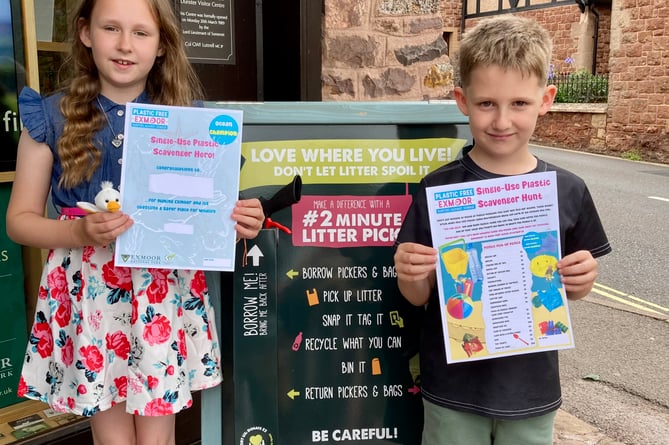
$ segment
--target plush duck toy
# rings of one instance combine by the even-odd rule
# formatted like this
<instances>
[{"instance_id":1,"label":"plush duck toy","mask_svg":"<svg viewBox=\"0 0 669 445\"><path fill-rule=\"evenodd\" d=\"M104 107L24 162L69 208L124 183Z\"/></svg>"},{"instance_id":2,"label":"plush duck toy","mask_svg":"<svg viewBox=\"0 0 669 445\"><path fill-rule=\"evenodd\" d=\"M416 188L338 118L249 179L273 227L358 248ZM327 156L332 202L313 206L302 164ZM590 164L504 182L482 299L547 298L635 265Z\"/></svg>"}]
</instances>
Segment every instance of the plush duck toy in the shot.
<instances>
[{"instance_id":1,"label":"plush duck toy","mask_svg":"<svg viewBox=\"0 0 669 445\"><path fill-rule=\"evenodd\" d=\"M113 188L112 182L106 181L101 182L101 190L95 197L95 203L93 204L89 202L77 202L77 206L81 209L89 213L106 212L115 212L121 209L120 196L120 192Z\"/></svg>"}]
</instances>

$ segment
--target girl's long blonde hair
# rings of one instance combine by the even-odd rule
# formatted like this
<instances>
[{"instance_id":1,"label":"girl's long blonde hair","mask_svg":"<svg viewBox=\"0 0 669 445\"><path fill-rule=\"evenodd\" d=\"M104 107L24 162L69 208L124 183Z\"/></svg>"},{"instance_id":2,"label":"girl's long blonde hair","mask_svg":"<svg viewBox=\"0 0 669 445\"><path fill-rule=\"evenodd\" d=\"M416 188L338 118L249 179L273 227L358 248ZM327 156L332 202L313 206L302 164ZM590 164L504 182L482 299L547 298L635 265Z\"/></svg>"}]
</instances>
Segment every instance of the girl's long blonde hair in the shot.
<instances>
[{"instance_id":1,"label":"girl's long blonde hair","mask_svg":"<svg viewBox=\"0 0 669 445\"><path fill-rule=\"evenodd\" d=\"M65 120L63 133L57 144L57 149L62 165L63 173L59 180L59 187L71 188L91 179L94 171L99 167L101 160L101 150L94 145L93 136L105 125L105 117L96 106L95 100L100 91L99 75L90 49L80 41L79 32L82 26L90 23L91 16L96 0L83 0L73 18L72 27L72 45L71 54L68 61L73 71L67 91L60 103L60 108ZM160 30L160 41L165 54L157 58L148 76L146 90L153 103L165 105L191 106L194 100L203 98L202 86L187 58L180 28L170 0L135 0L148 3Z\"/></svg>"}]
</instances>

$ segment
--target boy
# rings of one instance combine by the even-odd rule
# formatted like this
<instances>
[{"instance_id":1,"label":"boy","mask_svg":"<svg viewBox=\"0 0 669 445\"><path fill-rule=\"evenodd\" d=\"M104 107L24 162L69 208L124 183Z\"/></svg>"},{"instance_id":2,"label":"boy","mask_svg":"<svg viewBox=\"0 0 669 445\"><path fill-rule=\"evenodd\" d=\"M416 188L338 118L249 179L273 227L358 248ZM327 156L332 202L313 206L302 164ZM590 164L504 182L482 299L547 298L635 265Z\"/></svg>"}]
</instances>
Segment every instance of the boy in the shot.
<instances>
[{"instance_id":1,"label":"boy","mask_svg":"<svg viewBox=\"0 0 669 445\"><path fill-rule=\"evenodd\" d=\"M583 181L571 173L537 159L530 153L528 144L539 116L548 113L556 93L556 86L546 85L552 45L548 32L533 21L513 16L485 20L465 34L461 43L459 62L460 85L454 91L458 108L468 117L474 144L464 156L427 175L421 182L399 233L394 258L399 288L404 297L414 305L426 306L420 350L421 376L424 411L423 445L473 445L490 444L503 445L552 444L554 415L561 404L557 350L463 363L447 364L446 360L438 294L436 283L437 252L432 246L425 192L426 187L552 170L557 172L561 248L563 256L557 265L568 299L580 299L589 293L597 275L597 257L609 253L611 249L589 192Z\"/></svg>"}]
</instances>

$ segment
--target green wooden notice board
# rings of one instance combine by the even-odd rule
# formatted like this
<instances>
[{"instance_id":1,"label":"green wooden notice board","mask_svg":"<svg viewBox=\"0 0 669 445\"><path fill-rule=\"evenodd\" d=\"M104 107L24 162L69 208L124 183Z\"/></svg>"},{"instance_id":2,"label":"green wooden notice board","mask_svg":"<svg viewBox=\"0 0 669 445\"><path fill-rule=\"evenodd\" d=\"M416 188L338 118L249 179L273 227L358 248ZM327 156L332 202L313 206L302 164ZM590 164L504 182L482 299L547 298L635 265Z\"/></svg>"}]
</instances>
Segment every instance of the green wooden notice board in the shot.
<instances>
[{"instance_id":1,"label":"green wooden notice board","mask_svg":"<svg viewBox=\"0 0 669 445\"><path fill-rule=\"evenodd\" d=\"M0 289L2 289L2 311L0 311L0 408L8 406L20 401L16 394L20 373L27 344L24 287L21 247L8 238L6 232L5 218L1 218L0 227ZM11 183L0 183L0 208L6 210L11 189Z\"/></svg>"}]
</instances>

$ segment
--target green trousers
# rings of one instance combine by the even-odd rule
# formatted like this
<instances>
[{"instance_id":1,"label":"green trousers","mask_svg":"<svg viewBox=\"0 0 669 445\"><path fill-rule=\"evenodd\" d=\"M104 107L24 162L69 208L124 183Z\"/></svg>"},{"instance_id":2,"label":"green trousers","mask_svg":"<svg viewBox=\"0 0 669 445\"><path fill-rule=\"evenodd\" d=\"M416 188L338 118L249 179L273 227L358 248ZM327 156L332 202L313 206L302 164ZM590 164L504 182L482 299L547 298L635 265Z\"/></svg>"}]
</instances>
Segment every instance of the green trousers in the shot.
<instances>
[{"instance_id":1,"label":"green trousers","mask_svg":"<svg viewBox=\"0 0 669 445\"><path fill-rule=\"evenodd\" d=\"M423 400L424 408L424 426L422 440L422 445L551 445L553 441L553 427L556 411L540 416L517 420L500 420L441 407Z\"/></svg>"}]
</instances>

